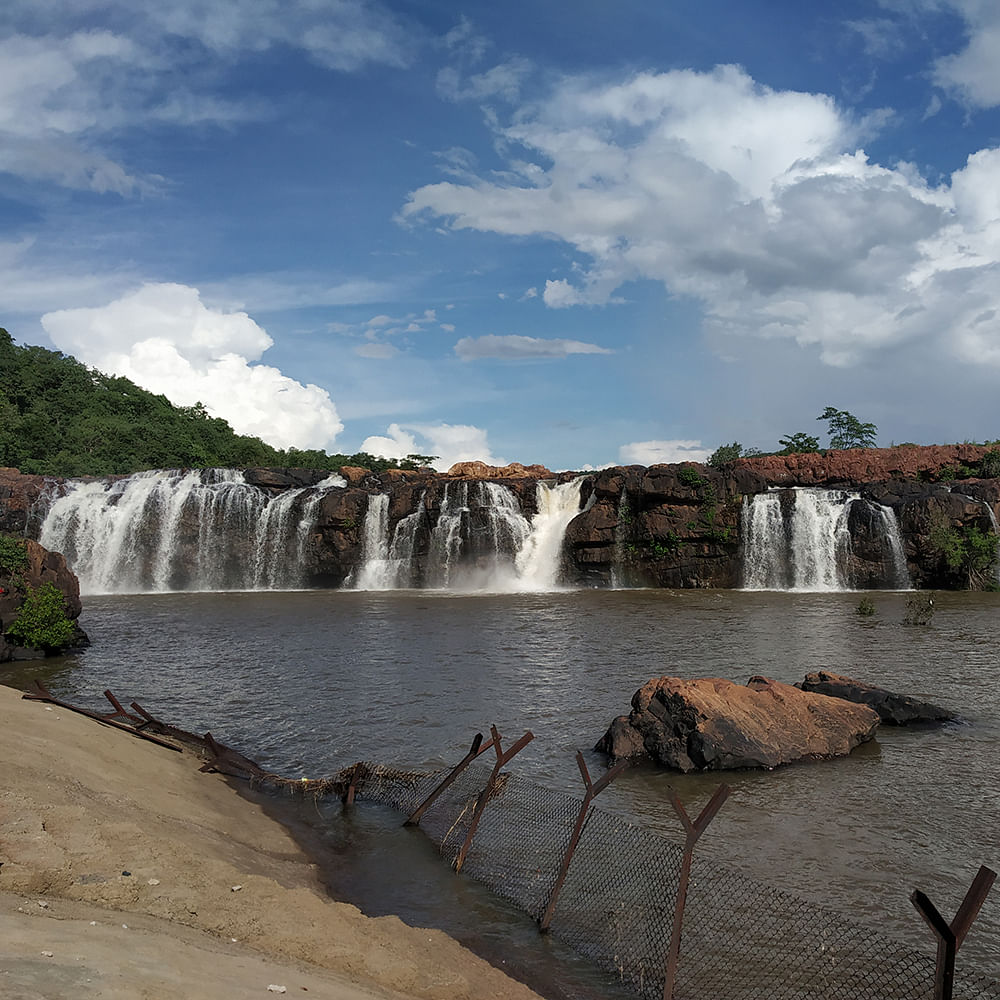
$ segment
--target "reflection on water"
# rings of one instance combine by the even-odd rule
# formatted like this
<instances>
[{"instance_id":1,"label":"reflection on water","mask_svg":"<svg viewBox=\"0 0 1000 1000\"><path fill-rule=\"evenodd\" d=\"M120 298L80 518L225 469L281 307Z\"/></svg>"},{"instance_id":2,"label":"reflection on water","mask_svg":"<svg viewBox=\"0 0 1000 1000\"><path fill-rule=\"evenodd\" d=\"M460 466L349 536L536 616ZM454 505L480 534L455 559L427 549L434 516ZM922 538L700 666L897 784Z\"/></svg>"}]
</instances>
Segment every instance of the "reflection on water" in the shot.
<instances>
[{"instance_id":1,"label":"reflection on water","mask_svg":"<svg viewBox=\"0 0 1000 1000\"><path fill-rule=\"evenodd\" d=\"M408 766L438 766L462 757L473 734L495 723L510 740L530 728L537 737L511 766L543 785L579 794L579 776L572 755L581 748L595 777L606 762L590 749L615 715L627 713L632 693L649 678L667 673L745 680L755 673L791 683L822 667L945 704L965 721L939 729L879 729L879 739L846 759L727 776L735 792L699 845L699 856L732 865L755 877L896 932L931 952L929 934L907 899L914 888L923 889L946 914L954 912L980 864L1000 868L1000 701L994 633L1000 595L942 594L930 627L904 627L905 594L876 593L874 620L856 616L857 594L625 591L505 595L461 595L428 591L198 594L90 598L83 622L95 645L81 656L20 667L6 675L12 684L40 675L56 692L91 702L107 687L190 729L212 731L283 774L318 776L363 758ZM718 784L718 776L680 776L638 767L621 776L601 797L601 806L681 839L665 793L671 783L695 813ZM1000 890L996 890L962 949L962 961L1000 978Z\"/></svg>"}]
</instances>

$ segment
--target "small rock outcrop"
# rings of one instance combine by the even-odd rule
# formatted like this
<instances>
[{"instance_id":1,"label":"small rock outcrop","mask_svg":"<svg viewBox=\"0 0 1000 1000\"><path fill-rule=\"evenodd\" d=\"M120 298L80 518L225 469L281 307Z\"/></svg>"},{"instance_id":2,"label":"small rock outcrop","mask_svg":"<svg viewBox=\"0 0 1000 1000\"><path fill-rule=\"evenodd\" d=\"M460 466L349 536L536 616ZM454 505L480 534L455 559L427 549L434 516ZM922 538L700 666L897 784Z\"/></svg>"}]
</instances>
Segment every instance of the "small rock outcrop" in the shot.
<instances>
[{"instance_id":1,"label":"small rock outcrop","mask_svg":"<svg viewBox=\"0 0 1000 1000\"><path fill-rule=\"evenodd\" d=\"M488 465L480 461L457 462L451 466L447 474L451 476L462 477L472 479L521 479L525 478L540 479L555 479L555 475L543 465L535 464L528 466L515 462L502 467Z\"/></svg>"},{"instance_id":2,"label":"small rock outcrop","mask_svg":"<svg viewBox=\"0 0 1000 1000\"><path fill-rule=\"evenodd\" d=\"M688 680L668 675L650 680L633 695L631 715L617 718L595 748L615 758L638 758L646 756L666 767L683 772L751 768L769 769L803 759L843 756L872 737L881 719L872 709L758 676L752 678L743 686L718 678Z\"/></svg>"},{"instance_id":3,"label":"small rock outcrop","mask_svg":"<svg viewBox=\"0 0 1000 1000\"><path fill-rule=\"evenodd\" d=\"M0 565L0 663L16 659L32 659L70 648L79 648L89 645L89 639L76 622L82 610L78 579L69 569L62 554L51 552L31 539L16 539L24 548L27 563L13 572ZM63 650L38 650L23 648L8 640L4 634L17 617L28 591L40 588L50 583L63 595L67 616L75 625L73 637Z\"/></svg>"},{"instance_id":4,"label":"small rock outcrop","mask_svg":"<svg viewBox=\"0 0 1000 1000\"><path fill-rule=\"evenodd\" d=\"M820 694L867 706L877 712L883 724L898 725L951 721L955 719L954 713L940 706L919 700L858 681L852 678L826 671L818 671L807 674L803 681L795 686L803 691Z\"/></svg>"}]
</instances>

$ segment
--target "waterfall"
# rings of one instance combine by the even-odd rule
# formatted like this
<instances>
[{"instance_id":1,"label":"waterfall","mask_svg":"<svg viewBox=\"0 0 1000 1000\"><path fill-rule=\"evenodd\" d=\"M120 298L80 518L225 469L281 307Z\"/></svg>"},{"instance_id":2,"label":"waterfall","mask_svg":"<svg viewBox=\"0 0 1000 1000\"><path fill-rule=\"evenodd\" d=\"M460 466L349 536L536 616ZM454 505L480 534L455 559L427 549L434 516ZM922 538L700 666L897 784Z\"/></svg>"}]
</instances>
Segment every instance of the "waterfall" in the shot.
<instances>
[{"instance_id":1,"label":"waterfall","mask_svg":"<svg viewBox=\"0 0 1000 1000\"><path fill-rule=\"evenodd\" d=\"M373 494L369 496L368 507L363 525L361 559L357 579L353 584L358 590L380 590L391 589L394 582L394 576L389 558L388 515L390 496L386 494Z\"/></svg>"},{"instance_id":2,"label":"waterfall","mask_svg":"<svg viewBox=\"0 0 1000 1000\"><path fill-rule=\"evenodd\" d=\"M336 475L313 487L293 488L273 497L265 490L247 484L241 471L211 469L187 471L174 470L143 472L115 481L69 482L51 489L38 540L46 547L63 553L79 579L84 594L160 592L174 590L268 589L299 587L302 583L301 565L306 546L324 491L347 484Z\"/></svg>"},{"instance_id":3,"label":"waterfall","mask_svg":"<svg viewBox=\"0 0 1000 1000\"><path fill-rule=\"evenodd\" d=\"M883 505L879 505L879 512L883 525L884 534L889 548L892 564L892 577L890 589L904 590L910 588L910 582L903 541L897 517L892 509Z\"/></svg>"},{"instance_id":4,"label":"waterfall","mask_svg":"<svg viewBox=\"0 0 1000 1000\"><path fill-rule=\"evenodd\" d=\"M579 477L571 482L551 487L541 482L537 483L536 494L538 511L532 520L530 528L516 557L515 564L522 590L552 590L557 584L561 566L562 544L569 523L580 511L580 495L583 478Z\"/></svg>"},{"instance_id":5,"label":"waterfall","mask_svg":"<svg viewBox=\"0 0 1000 1000\"><path fill-rule=\"evenodd\" d=\"M416 511L401 519L391 531L387 495L372 495L364 522L361 560L350 585L360 590L382 590L422 586L442 589L520 591L551 590L557 585L561 562L562 543L568 523L579 511L582 478L556 487L541 482L536 485L537 512L529 523L514 492L505 485L489 481L446 483L435 525L421 544L421 527L428 521L423 495Z\"/></svg>"},{"instance_id":6,"label":"waterfall","mask_svg":"<svg viewBox=\"0 0 1000 1000\"><path fill-rule=\"evenodd\" d=\"M785 556L787 541L785 534L784 519L780 498L777 492L767 492L746 499L741 513L742 531L744 547L744 588L750 590L789 589L790 583Z\"/></svg>"},{"instance_id":7,"label":"waterfall","mask_svg":"<svg viewBox=\"0 0 1000 1000\"><path fill-rule=\"evenodd\" d=\"M773 490L745 500L741 520L744 551L743 573L745 590L765 590L830 591L852 589L851 580L857 575L874 574L880 587L905 590L910 585L899 524L892 509L861 498L858 494L822 489L796 488L784 490ZM866 549L852 533L852 522L859 517L862 526L855 530L867 535Z\"/></svg>"},{"instance_id":8,"label":"waterfall","mask_svg":"<svg viewBox=\"0 0 1000 1000\"><path fill-rule=\"evenodd\" d=\"M614 543L611 573L611 588L616 589L627 587L626 576L624 571L626 555L625 528L629 523L631 518L630 505L627 489L623 483L616 511L617 519L614 534Z\"/></svg>"},{"instance_id":9,"label":"waterfall","mask_svg":"<svg viewBox=\"0 0 1000 1000\"><path fill-rule=\"evenodd\" d=\"M792 590L827 591L843 589L838 570L838 556L850 546L850 539L847 524L850 506L847 494L826 490L798 490L795 495L795 503L791 529Z\"/></svg>"},{"instance_id":10,"label":"waterfall","mask_svg":"<svg viewBox=\"0 0 1000 1000\"><path fill-rule=\"evenodd\" d=\"M448 588L462 548L462 533L463 518L467 520L469 514L468 497L470 484L466 482L446 483L437 522L431 534L428 558L428 582L431 586Z\"/></svg>"}]
</instances>

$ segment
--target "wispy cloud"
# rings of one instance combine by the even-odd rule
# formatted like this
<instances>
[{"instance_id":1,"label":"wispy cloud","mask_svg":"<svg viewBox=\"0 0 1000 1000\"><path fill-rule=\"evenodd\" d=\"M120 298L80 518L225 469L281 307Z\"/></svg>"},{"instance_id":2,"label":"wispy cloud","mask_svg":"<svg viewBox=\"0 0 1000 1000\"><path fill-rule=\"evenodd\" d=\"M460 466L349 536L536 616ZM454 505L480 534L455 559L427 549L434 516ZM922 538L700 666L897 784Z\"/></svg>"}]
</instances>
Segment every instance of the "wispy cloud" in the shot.
<instances>
[{"instance_id":1,"label":"wispy cloud","mask_svg":"<svg viewBox=\"0 0 1000 1000\"><path fill-rule=\"evenodd\" d=\"M233 99L217 90L211 62L204 55L232 61L280 44L298 49L330 71L355 72L369 65L406 66L415 49L414 32L380 4L354 0L328 0L320 5L303 0L232 0L208 5L201 0L174 0L167 4L128 3L123 0L8 0L0 15L0 171L66 187L127 196L155 193L164 179L151 171L135 169L113 152L112 136L131 126L158 122L183 127L213 125L224 127L274 114L273 109L257 98ZM97 12L115 30L94 30L88 26Z\"/></svg>"},{"instance_id":2,"label":"wispy cloud","mask_svg":"<svg viewBox=\"0 0 1000 1000\"><path fill-rule=\"evenodd\" d=\"M455 352L462 361L471 361L485 359L519 360L524 359L562 359L575 354L611 354L613 351L595 344L561 338L539 338L517 335L486 335L478 338L462 338L455 345Z\"/></svg>"}]
</instances>

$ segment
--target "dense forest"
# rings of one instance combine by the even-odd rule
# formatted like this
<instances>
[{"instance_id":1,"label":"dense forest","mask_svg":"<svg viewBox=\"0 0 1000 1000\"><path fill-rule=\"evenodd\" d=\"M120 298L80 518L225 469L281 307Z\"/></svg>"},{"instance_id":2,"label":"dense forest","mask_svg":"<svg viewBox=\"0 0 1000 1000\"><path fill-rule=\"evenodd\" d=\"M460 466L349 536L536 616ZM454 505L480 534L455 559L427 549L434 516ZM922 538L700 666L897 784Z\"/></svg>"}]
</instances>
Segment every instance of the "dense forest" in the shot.
<instances>
[{"instance_id":1,"label":"dense forest","mask_svg":"<svg viewBox=\"0 0 1000 1000\"><path fill-rule=\"evenodd\" d=\"M211 417L200 403L190 407L176 407L164 396L145 391L126 378L105 375L62 353L35 346L16 346L8 332L0 327L0 467L14 467L25 473L61 476L124 474L156 468L245 467L301 467L334 471L346 465L358 465L378 471L391 467L413 468L434 458L418 455L396 461L360 453L353 455L329 454L320 450L275 449L258 438L236 434L225 420Z\"/></svg>"}]
</instances>

